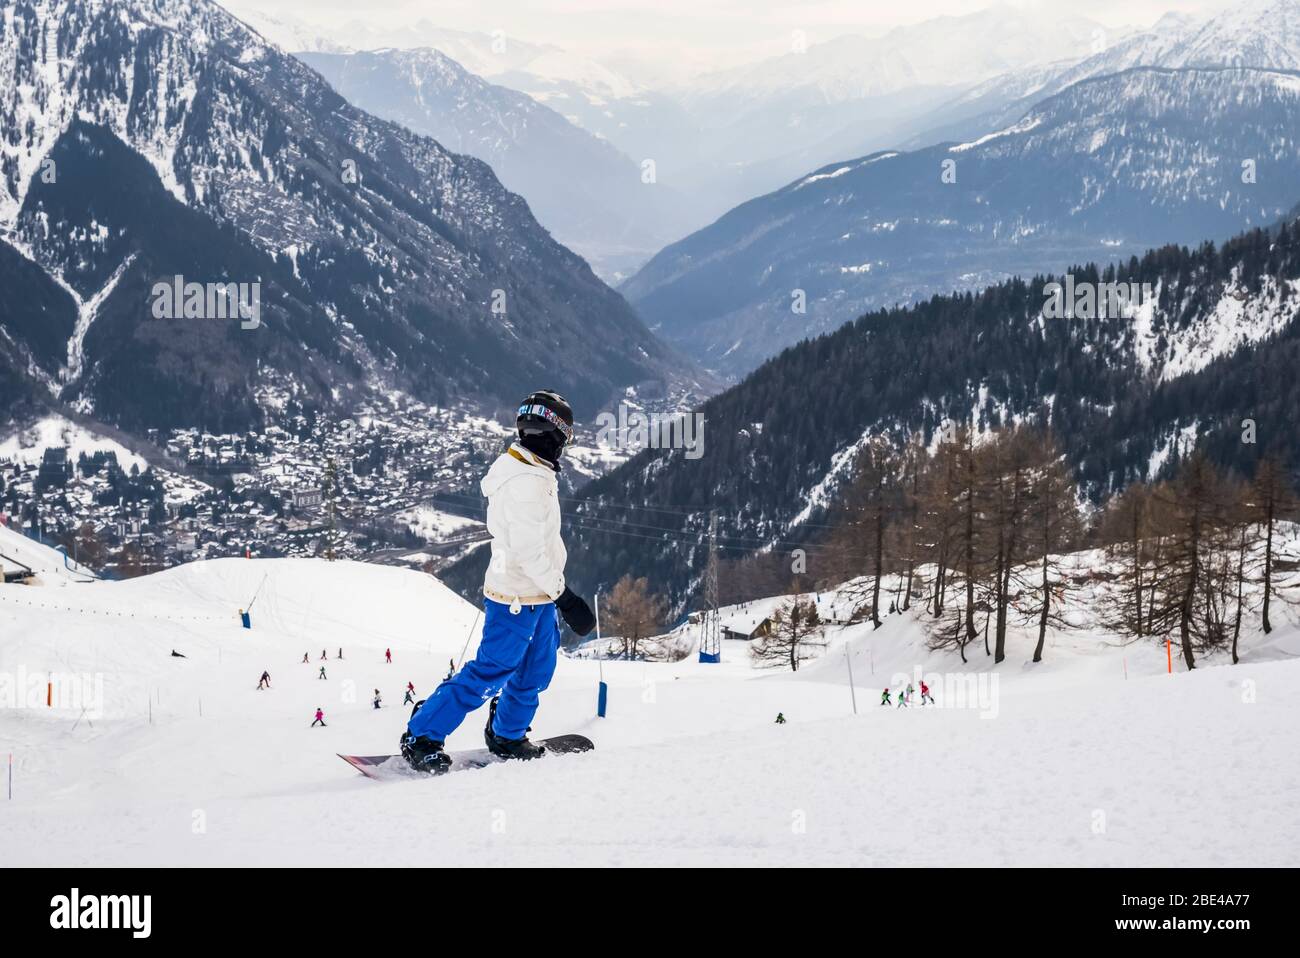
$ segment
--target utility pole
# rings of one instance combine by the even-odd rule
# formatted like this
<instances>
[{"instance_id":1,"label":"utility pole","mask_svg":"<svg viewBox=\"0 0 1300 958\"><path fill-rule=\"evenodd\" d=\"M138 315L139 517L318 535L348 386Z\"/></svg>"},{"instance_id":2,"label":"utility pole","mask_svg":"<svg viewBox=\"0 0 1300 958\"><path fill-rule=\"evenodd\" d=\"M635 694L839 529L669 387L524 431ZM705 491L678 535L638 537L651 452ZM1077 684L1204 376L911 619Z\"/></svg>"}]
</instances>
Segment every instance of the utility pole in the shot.
<instances>
[{"instance_id":1,"label":"utility pole","mask_svg":"<svg viewBox=\"0 0 1300 958\"><path fill-rule=\"evenodd\" d=\"M704 632L701 643L699 661L709 663L720 663L720 617L718 591L717 509L711 509L709 524L709 553L705 581L705 608Z\"/></svg>"}]
</instances>

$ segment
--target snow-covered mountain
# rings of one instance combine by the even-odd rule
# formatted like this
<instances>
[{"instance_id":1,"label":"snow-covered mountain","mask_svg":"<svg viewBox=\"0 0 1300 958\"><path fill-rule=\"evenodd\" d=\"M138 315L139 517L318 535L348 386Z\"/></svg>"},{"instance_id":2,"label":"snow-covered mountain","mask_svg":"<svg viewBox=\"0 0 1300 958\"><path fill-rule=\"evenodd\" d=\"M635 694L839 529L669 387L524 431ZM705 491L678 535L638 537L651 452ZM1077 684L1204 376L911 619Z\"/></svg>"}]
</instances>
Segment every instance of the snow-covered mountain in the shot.
<instances>
[{"instance_id":1,"label":"snow-covered mountain","mask_svg":"<svg viewBox=\"0 0 1300 958\"><path fill-rule=\"evenodd\" d=\"M506 187L521 194L542 224L562 243L586 257L596 271L613 282L622 279L673 238L682 200L667 185L643 183L640 166L606 141L582 129L532 97L477 77L446 55L434 49L397 50L392 48L358 53L297 53L298 57L323 75L337 91L358 107L432 138L452 150L487 161Z\"/></svg>"},{"instance_id":2,"label":"snow-covered mountain","mask_svg":"<svg viewBox=\"0 0 1300 958\"><path fill-rule=\"evenodd\" d=\"M650 335L622 299L537 223L524 200L503 187L488 165L349 105L315 73L208 0L118 0L90 5L41 0L8 0L0 20L0 72L17 80L0 88L0 117L8 135L0 165L0 274L10 309L2 332L28 383L42 394L128 426L191 424L236 428L289 401L321 405L346 404L349 390L404 389L442 404L512 402L521 382L545 381L568 391L589 408L630 385L676 377L684 364ZM261 315L254 329L239 321L157 318L156 283L178 276L188 282L260 284Z\"/></svg>"},{"instance_id":3,"label":"snow-covered mountain","mask_svg":"<svg viewBox=\"0 0 1300 958\"><path fill-rule=\"evenodd\" d=\"M729 208L835 158L855 154L865 135L873 148L897 145L923 128L916 122L974 83L1014 70L1048 63L1090 48L1103 29L1087 17L1053 17L1000 4L968 15L937 17L875 37L845 34L741 67L698 73L691 80L647 88L602 61L511 35L448 30L422 19L395 30L361 22L333 26L268 16L237 2L235 11L290 50L317 51L430 48L443 52L473 74L528 95L594 135L608 141L638 164L652 160L659 185L687 196L685 205L659 202L658 215L675 239L697 229Z\"/></svg>"},{"instance_id":4,"label":"snow-covered mountain","mask_svg":"<svg viewBox=\"0 0 1300 958\"><path fill-rule=\"evenodd\" d=\"M1149 29L1117 37L1105 36L1100 49L1038 67L1012 71L979 84L919 121L917 131L901 145L915 148L950 138L964 139L1005 126L1021 116L1035 102L1082 80L1143 66L1174 68L1231 66L1300 70L1300 0L1247 0L1207 20L1180 13L1168 13Z\"/></svg>"},{"instance_id":5,"label":"snow-covered mountain","mask_svg":"<svg viewBox=\"0 0 1300 958\"><path fill-rule=\"evenodd\" d=\"M1049 14L1045 9L1021 9L1001 3L963 16L941 16L893 29L878 37L847 35L811 44L774 58L702 77L680 92L691 106L716 98L729 98L734 108L799 91L808 98L828 102L867 98L918 86L960 87L1011 71L1070 57L1107 35L1101 23L1086 17Z\"/></svg>"},{"instance_id":6,"label":"snow-covered mountain","mask_svg":"<svg viewBox=\"0 0 1300 958\"><path fill-rule=\"evenodd\" d=\"M883 152L823 167L777 191L739 206L711 225L661 252L622 288L651 326L706 364L740 374L800 338L828 331L872 308L917 300L954 289L977 289L1011 275L1029 275L1071 263L1109 260L1167 242L1194 243L1278 219L1295 203L1300 174L1300 76L1271 69L1139 69L1084 81L1042 101L1011 125L968 142L908 152Z\"/></svg>"},{"instance_id":7,"label":"snow-covered mountain","mask_svg":"<svg viewBox=\"0 0 1300 958\"><path fill-rule=\"evenodd\" d=\"M844 35L820 42L799 41L790 52L755 63L705 75L668 91L678 97L702 131L693 160L682 174L684 185L716 201L715 212L771 190L831 160L895 146L918 129L915 122L972 85L1014 70L1027 69L1078 54L1106 34L1100 23L1082 16L1060 18L1042 11L997 5L966 15L937 17L894 29L880 36Z\"/></svg>"},{"instance_id":8,"label":"snow-covered mountain","mask_svg":"<svg viewBox=\"0 0 1300 958\"><path fill-rule=\"evenodd\" d=\"M351 19L337 25L318 20L309 22L291 15L268 13L257 5L237 0L222 4L266 38L292 52L352 52L385 49L413 50L425 48L438 50L477 76L495 78L508 73L518 78L533 77L540 90L550 83L569 83L604 97L626 97L641 92L637 84L601 63L550 44L531 42L502 29L490 33L450 29L422 16L389 26L371 20Z\"/></svg>"}]
</instances>

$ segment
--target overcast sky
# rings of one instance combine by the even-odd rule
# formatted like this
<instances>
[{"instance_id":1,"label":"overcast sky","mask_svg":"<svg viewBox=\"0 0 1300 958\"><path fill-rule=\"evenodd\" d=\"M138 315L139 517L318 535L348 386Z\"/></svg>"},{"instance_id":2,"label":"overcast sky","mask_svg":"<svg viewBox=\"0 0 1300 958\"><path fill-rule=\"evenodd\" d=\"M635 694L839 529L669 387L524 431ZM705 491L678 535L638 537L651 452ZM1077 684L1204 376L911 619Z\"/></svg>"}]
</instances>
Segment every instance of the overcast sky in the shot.
<instances>
[{"instance_id":1,"label":"overcast sky","mask_svg":"<svg viewBox=\"0 0 1300 958\"><path fill-rule=\"evenodd\" d=\"M597 58L615 51L657 57L712 55L719 61L747 60L788 50L791 30L802 29L811 43L848 33L878 35L893 27L945 15L961 15L994 5L985 0L688 0L422 0L218 0L236 13L252 10L288 16L309 23L340 24L361 19L390 26L424 18L447 28L491 33L495 29L527 41L546 42ZM1087 0L1007 0L1007 5L1069 16L1087 16L1111 27L1148 26L1170 9L1203 15L1225 7L1223 0Z\"/></svg>"}]
</instances>

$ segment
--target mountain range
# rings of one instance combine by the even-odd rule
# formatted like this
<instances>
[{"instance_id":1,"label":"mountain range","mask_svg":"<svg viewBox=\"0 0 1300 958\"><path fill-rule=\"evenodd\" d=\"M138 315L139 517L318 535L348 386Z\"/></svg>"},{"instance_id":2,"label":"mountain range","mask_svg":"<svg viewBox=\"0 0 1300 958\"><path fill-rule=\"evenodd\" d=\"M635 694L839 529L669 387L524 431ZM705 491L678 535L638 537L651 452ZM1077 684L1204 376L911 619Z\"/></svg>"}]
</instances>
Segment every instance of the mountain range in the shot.
<instances>
[{"instance_id":1,"label":"mountain range","mask_svg":"<svg viewBox=\"0 0 1300 958\"><path fill-rule=\"evenodd\" d=\"M353 104L373 114L433 138L448 149L487 161L506 187L528 199L530 210L565 246L584 256L596 271L611 282L622 280L676 236L675 228L685 214L683 198L663 183L644 183L640 166L604 139L575 124L527 94L485 81L436 49L399 50L390 48L356 53L304 52L296 54Z\"/></svg>"},{"instance_id":2,"label":"mountain range","mask_svg":"<svg viewBox=\"0 0 1300 958\"><path fill-rule=\"evenodd\" d=\"M291 403L337 408L370 390L407 391L430 402L497 408L516 400L520 382L550 384L589 409L631 389L655 393L692 378L694 366L651 335L623 299L538 223L524 200L504 187L487 164L352 106L313 71L207 0L121 0L73 6L45 0L6 0L0 24L0 73L17 81L0 88L0 287L7 306L0 320L9 370L17 370L22 384L5 389L44 404L64 404L127 428L200 424L228 430L249 426ZM256 329L228 319L156 319L156 284L177 276L199 283L259 284L261 315Z\"/></svg>"},{"instance_id":3,"label":"mountain range","mask_svg":"<svg viewBox=\"0 0 1300 958\"><path fill-rule=\"evenodd\" d=\"M966 423L977 433L1019 422L1052 428L1089 499L1100 502L1133 481L1168 477L1197 444L1219 462L1248 476L1261 455L1278 454L1293 472L1300 467L1300 393L1293 370L1300 364L1300 216L1299 206L1274 228L1250 230L1221 245L1165 246L1109 265L1008 280L982 290L935 297L913 306L883 309L785 350L703 406L705 454L679 449L644 449L616 471L585 486L565 520L574 588L605 591L623 574L647 576L682 609L698 596L710 510L716 510L723 559L817 548L828 509L852 475L858 450L881 437L900 445L913 436L932 444L945 423ZM1129 283L1150 293L1105 316L1049 317L1045 309L1052 283L1097 284ZM469 591L481 578L481 558L469 557L454 570L450 579Z\"/></svg>"},{"instance_id":4,"label":"mountain range","mask_svg":"<svg viewBox=\"0 0 1300 958\"><path fill-rule=\"evenodd\" d=\"M660 253L621 288L653 329L707 365L736 376L803 337L829 331L869 310L959 289L980 289L1004 278L1131 254L1165 243L1225 238L1245 226L1274 222L1294 204L1300 176L1300 75L1270 68L1138 68L1079 81L1038 102L1009 126L963 143L945 143L913 151L885 151L822 167L770 194L751 200Z\"/></svg>"}]
</instances>

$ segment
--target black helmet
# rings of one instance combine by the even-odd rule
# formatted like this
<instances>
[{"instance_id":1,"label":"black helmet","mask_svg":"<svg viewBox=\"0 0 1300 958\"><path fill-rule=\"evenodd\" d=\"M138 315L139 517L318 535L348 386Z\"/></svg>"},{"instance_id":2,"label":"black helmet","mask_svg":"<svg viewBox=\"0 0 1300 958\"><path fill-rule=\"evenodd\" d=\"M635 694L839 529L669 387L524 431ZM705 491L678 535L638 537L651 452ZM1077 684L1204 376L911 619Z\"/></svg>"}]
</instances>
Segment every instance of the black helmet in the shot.
<instances>
[{"instance_id":1,"label":"black helmet","mask_svg":"<svg viewBox=\"0 0 1300 958\"><path fill-rule=\"evenodd\" d=\"M517 412L516 427L521 440L531 437L547 440L544 445L553 446L557 451L572 441L574 433L573 426L574 418L572 410L566 399L553 390L540 390L529 395L520 405Z\"/></svg>"}]
</instances>

